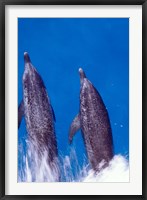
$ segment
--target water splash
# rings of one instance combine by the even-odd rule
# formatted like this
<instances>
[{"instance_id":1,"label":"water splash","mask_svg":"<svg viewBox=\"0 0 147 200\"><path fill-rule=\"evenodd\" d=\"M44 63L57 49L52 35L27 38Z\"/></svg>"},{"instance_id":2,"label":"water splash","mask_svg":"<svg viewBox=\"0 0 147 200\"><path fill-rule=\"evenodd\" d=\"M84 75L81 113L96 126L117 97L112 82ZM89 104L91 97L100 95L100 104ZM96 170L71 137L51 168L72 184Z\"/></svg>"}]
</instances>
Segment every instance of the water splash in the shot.
<instances>
[{"instance_id":1,"label":"water splash","mask_svg":"<svg viewBox=\"0 0 147 200\"><path fill-rule=\"evenodd\" d=\"M89 170L87 176L83 178L83 182L129 182L129 163L127 159L124 156L120 155L115 155L111 161L110 160L109 166L101 170L100 172L96 174L93 170Z\"/></svg>"},{"instance_id":2,"label":"water splash","mask_svg":"<svg viewBox=\"0 0 147 200\"><path fill-rule=\"evenodd\" d=\"M53 162L49 165L48 162L48 155L47 151L43 151L45 152L41 155L38 155L37 151L35 150L33 145L28 141L26 139L27 148L26 155L24 151L23 158L21 161L21 167L19 170L18 181L21 182L57 182L60 180L60 176L59 163L57 158L55 158Z\"/></svg>"},{"instance_id":3,"label":"water splash","mask_svg":"<svg viewBox=\"0 0 147 200\"><path fill-rule=\"evenodd\" d=\"M37 153L31 144L26 140L27 148L26 149L21 148L21 152L18 153L22 155L23 155L21 159L21 165L19 166L18 177L18 182L74 182L129 182L129 163L127 159L123 156L121 155L115 155L113 159L112 159L109 164L107 168L101 169L99 173L95 173L91 168L90 170L90 165L85 162L84 162L82 166L79 164L74 147L71 148L70 151L69 155L64 156L60 154L58 159L53 163L49 166L47 160L47 152L44 152L44 153L40 158ZM26 153L25 151L27 149Z\"/></svg>"}]
</instances>

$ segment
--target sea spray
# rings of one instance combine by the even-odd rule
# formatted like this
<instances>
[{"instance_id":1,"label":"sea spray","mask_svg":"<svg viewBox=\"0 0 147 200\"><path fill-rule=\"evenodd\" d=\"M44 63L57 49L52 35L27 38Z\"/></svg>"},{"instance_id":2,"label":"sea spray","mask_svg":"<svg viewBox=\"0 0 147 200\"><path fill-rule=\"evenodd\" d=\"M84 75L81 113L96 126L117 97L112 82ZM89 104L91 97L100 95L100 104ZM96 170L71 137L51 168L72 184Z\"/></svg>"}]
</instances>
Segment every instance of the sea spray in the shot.
<instances>
[{"instance_id":1,"label":"sea spray","mask_svg":"<svg viewBox=\"0 0 147 200\"><path fill-rule=\"evenodd\" d=\"M50 166L48 163L48 153L46 150L40 155L39 156L33 145L27 140L26 139L27 149L26 154L23 155L24 159L20 161L22 161L21 167L19 170L19 174L18 181L21 182L56 182L60 181L60 175L59 162L57 158L54 159L54 162L50 163Z\"/></svg>"},{"instance_id":2,"label":"sea spray","mask_svg":"<svg viewBox=\"0 0 147 200\"><path fill-rule=\"evenodd\" d=\"M98 173L96 174L93 170L89 170L88 174L87 176L83 178L83 182L129 182L129 163L127 159L124 156L120 155L115 155L111 161L110 160L109 166L103 169Z\"/></svg>"},{"instance_id":3,"label":"sea spray","mask_svg":"<svg viewBox=\"0 0 147 200\"><path fill-rule=\"evenodd\" d=\"M26 147L27 150L25 154L23 148L21 148L22 157L21 162L22 162L20 166L19 167L19 172L18 181L21 182L58 182L56 181L65 182L129 182L129 162L124 156L120 155L115 155L106 168L102 169L101 169L99 173L95 173L91 168L90 170L90 165L85 162L81 167L79 163L76 154L76 152L73 146L71 149L69 155L64 155L64 156L60 154L59 157L60 165L58 161L54 163L54 166L49 166L47 160L47 152L44 152L43 156L41 157L38 156L35 150L30 143L26 140L27 148ZM60 177L60 180L58 180L58 177Z\"/></svg>"}]
</instances>

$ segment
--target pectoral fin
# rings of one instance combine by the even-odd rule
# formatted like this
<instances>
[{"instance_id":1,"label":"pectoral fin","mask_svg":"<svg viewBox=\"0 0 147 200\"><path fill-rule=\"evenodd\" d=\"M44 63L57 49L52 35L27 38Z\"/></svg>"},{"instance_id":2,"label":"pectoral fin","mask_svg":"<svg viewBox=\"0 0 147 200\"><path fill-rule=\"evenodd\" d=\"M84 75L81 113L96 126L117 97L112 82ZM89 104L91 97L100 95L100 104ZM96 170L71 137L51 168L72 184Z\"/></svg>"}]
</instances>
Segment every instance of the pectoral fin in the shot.
<instances>
[{"instance_id":1,"label":"pectoral fin","mask_svg":"<svg viewBox=\"0 0 147 200\"><path fill-rule=\"evenodd\" d=\"M23 100L22 100L18 108L18 129L19 129L21 121L22 121L22 118L24 114L24 105Z\"/></svg>"},{"instance_id":2,"label":"pectoral fin","mask_svg":"<svg viewBox=\"0 0 147 200\"><path fill-rule=\"evenodd\" d=\"M72 122L71 127L70 125L69 136L69 144L71 144L73 137L78 130L79 130L81 126L80 121L80 114L78 114L74 119Z\"/></svg>"}]
</instances>

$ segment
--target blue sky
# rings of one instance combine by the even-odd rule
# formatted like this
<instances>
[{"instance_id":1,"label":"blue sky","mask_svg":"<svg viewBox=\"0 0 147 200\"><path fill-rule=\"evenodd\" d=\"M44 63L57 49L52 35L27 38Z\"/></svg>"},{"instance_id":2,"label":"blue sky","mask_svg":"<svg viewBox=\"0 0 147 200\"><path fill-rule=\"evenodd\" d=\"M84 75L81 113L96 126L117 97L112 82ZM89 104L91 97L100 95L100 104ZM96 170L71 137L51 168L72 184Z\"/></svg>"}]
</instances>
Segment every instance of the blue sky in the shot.
<instances>
[{"instance_id":1,"label":"blue sky","mask_svg":"<svg viewBox=\"0 0 147 200\"><path fill-rule=\"evenodd\" d=\"M121 154L125 156L129 154L129 18L45 18L19 18L18 21L18 102L20 102L22 98L22 77L24 70L24 60L23 55L24 51L28 52L31 58L32 63L43 78L46 87L56 116L56 124L55 124L59 153L66 156L70 150L68 143L68 133L69 127L73 119L78 112L79 108L79 101L80 83L78 70L79 66L83 68L88 78L98 90L101 95L108 110L111 124L114 144L114 150L115 154ZM80 131L74 136L73 145L76 151L79 161L82 165L83 159L83 154L85 154L84 146ZM22 123L19 132L19 139L22 138L25 131L25 123Z\"/></svg>"}]
</instances>

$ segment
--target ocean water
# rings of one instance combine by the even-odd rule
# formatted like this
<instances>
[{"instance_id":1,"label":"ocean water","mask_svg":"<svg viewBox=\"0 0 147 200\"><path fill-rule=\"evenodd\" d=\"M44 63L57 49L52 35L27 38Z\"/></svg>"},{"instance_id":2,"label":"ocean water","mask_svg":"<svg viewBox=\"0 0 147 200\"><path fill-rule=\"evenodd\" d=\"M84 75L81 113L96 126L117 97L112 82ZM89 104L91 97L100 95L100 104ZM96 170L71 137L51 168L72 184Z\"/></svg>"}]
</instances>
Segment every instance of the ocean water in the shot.
<instances>
[{"instance_id":1,"label":"ocean water","mask_svg":"<svg viewBox=\"0 0 147 200\"><path fill-rule=\"evenodd\" d=\"M59 159L59 166L61 174L60 181L67 182L75 181L79 182L124 182L129 181L129 19L125 18L93 18L89 19L85 18L33 18L18 18L18 104L21 102L23 94L22 87L22 78L24 70L24 60L23 55L26 50L29 54L32 62L41 76L44 82L54 110L56 118L55 127L58 147ZM80 131L77 132L71 145L68 144L68 133L70 125L73 119L77 114L79 110L79 102L80 82L78 70L81 66L88 78L97 89L101 95L108 111L112 130L115 156L108 167L102 170L97 175L93 172L88 161L82 136ZM52 171L48 166L46 162L46 154L40 159L29 143L24 118L18 132L18 182L52 182L56 181L56 172L59 170Z\"/></svg>"}]
</instances>

